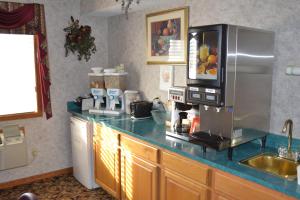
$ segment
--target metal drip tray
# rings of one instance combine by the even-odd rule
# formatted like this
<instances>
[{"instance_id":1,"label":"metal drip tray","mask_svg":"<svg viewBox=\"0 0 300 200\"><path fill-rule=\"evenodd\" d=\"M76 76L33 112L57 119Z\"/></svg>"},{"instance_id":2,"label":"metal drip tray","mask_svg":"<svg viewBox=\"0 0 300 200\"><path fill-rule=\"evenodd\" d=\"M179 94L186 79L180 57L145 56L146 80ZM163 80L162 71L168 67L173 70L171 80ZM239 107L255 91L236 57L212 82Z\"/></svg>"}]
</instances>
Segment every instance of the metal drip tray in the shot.
<instances>
[{"instance_id":1,"label":"metal drip tray","mask_svg":"<svg viewBox=\"0 0 300 200\"><path fill-rule=\"evenodd\" d=\"M167 129L166 134L168 136L169 136L180 139L186 141L190 141L191 139L191 138L188 133L182 133L172 132L171 130Z\"/></svg>"},{"instance_id":2,"label":"metal drip tray","mask_svg":"<svg viewBox=\"0 0 300 200\"><path fill-rule=\"evenodd\" d=\"M217 135L213 135L206 132L196 132L192 134L191 133L191 138L192 138L190 142L197 144L203 145L203 146L211 148L218 150L222 150L227 148L230 147L231 141L229 138L222 137Z\"/></svg>"}]
</instances>

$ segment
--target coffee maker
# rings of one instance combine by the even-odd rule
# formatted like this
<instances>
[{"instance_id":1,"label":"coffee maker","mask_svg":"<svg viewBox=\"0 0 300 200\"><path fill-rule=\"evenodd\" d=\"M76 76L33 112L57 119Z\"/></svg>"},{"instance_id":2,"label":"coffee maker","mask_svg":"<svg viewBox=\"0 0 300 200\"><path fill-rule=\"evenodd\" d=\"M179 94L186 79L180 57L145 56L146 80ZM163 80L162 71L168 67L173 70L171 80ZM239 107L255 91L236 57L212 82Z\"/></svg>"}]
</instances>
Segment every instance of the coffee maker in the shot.
<instances>
[{"instance_id":1,"label":"coffee maker","mask_svg":"<svg viewBox=\"0 0 300 200\"><path fill-rule=\"evenodd\" d=\"M201 131L192 135L205 145L209 137L218 142L229 139L230 143L221 147L229 148L229 157L232 157L232 148L236 146L255 139L261 138L264 144L269 127L272 84L272 69L274 57L273 49L274 43L274 33L269 31L225 24L213 25L189 28L188 37L187 94L187 102L199 104L201 121L200 127Z\"/></svg>"},{"instance_id":2,"label":"coffee maker","mask_svg":"<svg viewBox=\"0 0 300 200\"><path fill-rule=\"evenodd\" d=\"M190 139L189 134L191 126L191 122L192 120L195 116L195 110L198 110L198 106L195 107L186 103L186 87L171 87L168 91L168 98L171 102L171 119L170 128L167 128L166 133L166 135L170 136L187 141L191 140Z\"/></svg>"}]
</instances>

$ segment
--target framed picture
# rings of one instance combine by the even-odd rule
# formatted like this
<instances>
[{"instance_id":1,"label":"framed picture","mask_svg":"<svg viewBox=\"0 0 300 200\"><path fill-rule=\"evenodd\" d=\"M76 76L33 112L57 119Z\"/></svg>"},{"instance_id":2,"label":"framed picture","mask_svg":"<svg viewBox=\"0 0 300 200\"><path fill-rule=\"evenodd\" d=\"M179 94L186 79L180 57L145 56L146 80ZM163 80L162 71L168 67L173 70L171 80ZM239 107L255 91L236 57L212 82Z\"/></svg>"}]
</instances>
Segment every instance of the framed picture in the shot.
<instances>
[{"instance_id":1,"label":"framed picture","mask_svg":"<svg viewBox=\"0 0 300 200\"><path fill-rule=\"evenodd\" d=\"M188 21L188 7L183 7L185 8L180 8L169 10L153 13L146 15L146 20L147 56L147 64L186 64L187 56L187 43Z\"/></svg>"},{"instance_id":2,"label":"framed picture","mask_svg":"<svg viewBox=\"0 0 300 200\"><path fill-rule=\"evenodd\" d=\"M168 90L172 85L173 87L173 81L174 83L173 76L173 66L160 66L160 90L164 91L168 91Z\"/></svg>"}]
</instances>

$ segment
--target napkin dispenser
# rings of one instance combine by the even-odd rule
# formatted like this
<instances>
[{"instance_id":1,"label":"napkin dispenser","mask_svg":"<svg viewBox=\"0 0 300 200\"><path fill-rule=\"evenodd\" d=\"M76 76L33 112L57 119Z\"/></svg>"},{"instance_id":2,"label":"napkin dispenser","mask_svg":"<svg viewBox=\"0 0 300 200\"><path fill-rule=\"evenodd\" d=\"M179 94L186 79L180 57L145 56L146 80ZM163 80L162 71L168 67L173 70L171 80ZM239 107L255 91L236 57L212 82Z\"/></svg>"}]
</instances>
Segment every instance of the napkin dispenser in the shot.
<instances>
[{"instance_id":1,"label":"napkin dispenser","mask_svg":"<svg viewBox=\"0 0 300 200\"><path fill-rule=\"evenodd\" d=\"M2 132L0 134L0 170L2 170L19 167L24 166L28 164L28 160L27 149L26 138L24 134L24 131L20 129L18 125L9 125L2 128Z\"/></svg>"}]
</instances>

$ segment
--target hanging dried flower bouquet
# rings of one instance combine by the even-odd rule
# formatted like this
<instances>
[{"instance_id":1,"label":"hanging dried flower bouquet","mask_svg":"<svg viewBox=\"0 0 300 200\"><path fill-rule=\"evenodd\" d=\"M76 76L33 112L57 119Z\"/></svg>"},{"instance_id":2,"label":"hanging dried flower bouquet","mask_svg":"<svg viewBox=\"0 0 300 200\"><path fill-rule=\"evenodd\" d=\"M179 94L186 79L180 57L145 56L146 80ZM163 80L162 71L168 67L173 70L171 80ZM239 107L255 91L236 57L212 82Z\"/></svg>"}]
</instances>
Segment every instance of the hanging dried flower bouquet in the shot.
<instances>
[{"instance_id":1,"label":"hanging dried flower bouquet","mask_svg":"<svg viewBox=\"0 0 300 200\"><path fill-rule=\"evenodd\" d=\"M95 38L91 36L91 27L86 25L87 26L83 26L79 25L79 20L74 20L74 19L71 15L71 21L69 26L63 29L66 33L66 39L64 47L65 47L65 56L67 57L70 51L74 54L77 53L78 60L82 60L82 56L87 62L90 59L91 55L95 53L96 51Z\"/></svg>"}]
</instances>

